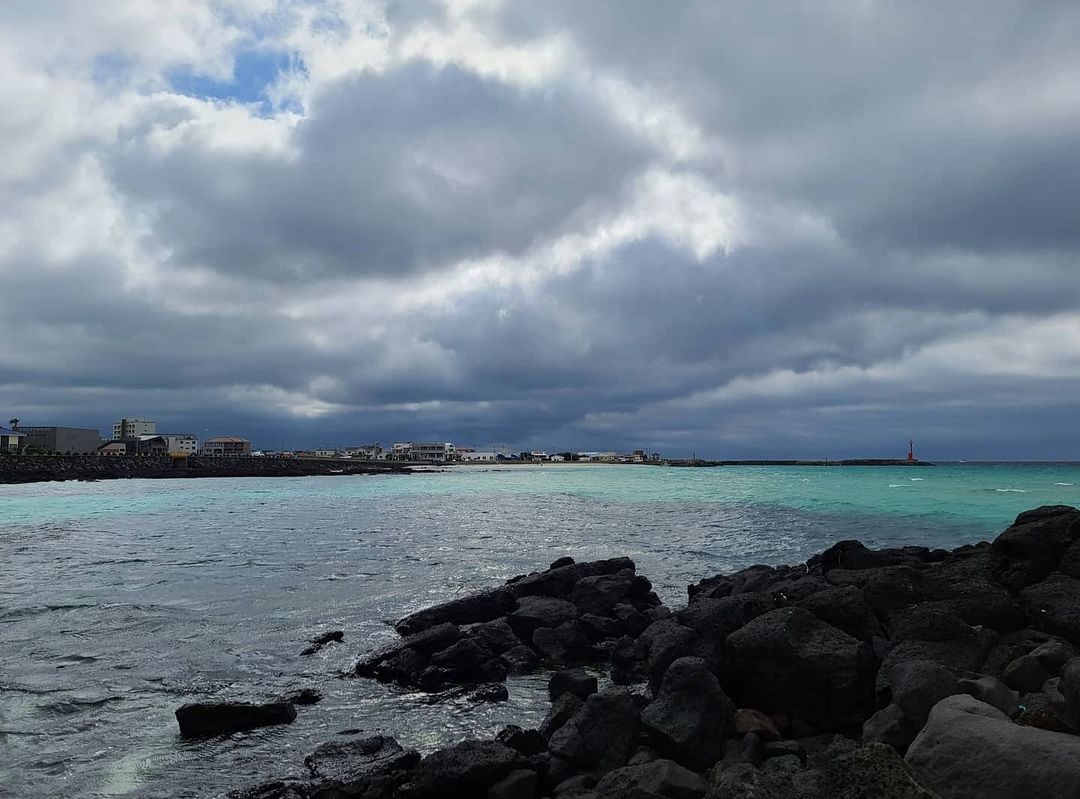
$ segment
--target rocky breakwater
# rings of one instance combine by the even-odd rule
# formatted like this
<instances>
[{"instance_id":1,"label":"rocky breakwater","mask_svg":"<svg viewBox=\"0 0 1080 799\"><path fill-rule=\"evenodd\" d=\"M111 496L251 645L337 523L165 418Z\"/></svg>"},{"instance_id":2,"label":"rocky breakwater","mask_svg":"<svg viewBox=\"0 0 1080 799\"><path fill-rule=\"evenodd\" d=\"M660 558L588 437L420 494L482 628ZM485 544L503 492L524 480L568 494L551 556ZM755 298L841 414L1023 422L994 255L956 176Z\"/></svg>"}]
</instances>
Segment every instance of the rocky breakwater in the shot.
<instances>
[{"instance_id":1,"label":"rocky breakwater","mask_svg":"<svg viewBox=\"0 0 1080 799\"><path fill-rule=\"evenodd\" d=\"M261 477L368 474L375 473L401 473L409 471L397 463L354 463L344 460L313 460L282 458L250 457L225 458L196 456L174 460L167 456L29 455L0 455L0 484L29 483L73 480L88 481L131 478L164 479L223 477Z\"/></svg>"},{"instance_id":2,"label":"rocky breakwater","mask_svg":"<svg viewBox=\"0 0 1080 799\"><path fill-rule=\"evenodd\" d=\"M331 766L311 766L311 780L269 783L233 794L248 799L480 797L486 799L650 799L887 799L1046 798L1080 795L1080 510L1058 505L1025 512L993 542L945 550L918 547L872 550L855 541L842 541L800 566L756 566L689 585L687 606L672 613L662 605L626 558L578 565L566 560L495 590L421 611L398 622L401 644L362 660L357 673L424 689L469 686L541 664L595 663L610 668L610 685L575 667L559 669L550 678L551 711L537 730L506 727L491 740L468 740L421 757L383 736L338 744Z\"/></svg>"}]
</instances>

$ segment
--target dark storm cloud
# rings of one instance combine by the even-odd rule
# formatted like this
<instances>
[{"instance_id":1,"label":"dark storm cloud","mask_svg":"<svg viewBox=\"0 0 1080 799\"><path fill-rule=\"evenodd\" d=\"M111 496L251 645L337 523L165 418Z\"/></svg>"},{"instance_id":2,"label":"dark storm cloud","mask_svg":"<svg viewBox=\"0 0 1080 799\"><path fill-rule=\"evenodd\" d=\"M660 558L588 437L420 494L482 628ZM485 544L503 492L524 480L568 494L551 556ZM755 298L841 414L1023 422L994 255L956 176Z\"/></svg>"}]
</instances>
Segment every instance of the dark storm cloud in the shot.
<instances>
[{"instance_id":1,"label":"dark storm cloud","mask_svg":"<svg viewBox=\"0 0 1080 799\"><path fill-rule=\"evenodd\" d=\"M320 92L292 139L295 158L276 153L245 156L211 151L190 142L159 152L145 139L123 143L110 158L115 183L135 202L157 209L153 232L180 263L196 263L224 273L252 278L300 282L339 276L402 275L497 251L516 253L561 226L587 203L607 203L649 155L645 146L604 117L587 99L562 86L528 92L454 68L409 64L382 74L366 73L338 80Z\"/></svg>"}]
</instances>

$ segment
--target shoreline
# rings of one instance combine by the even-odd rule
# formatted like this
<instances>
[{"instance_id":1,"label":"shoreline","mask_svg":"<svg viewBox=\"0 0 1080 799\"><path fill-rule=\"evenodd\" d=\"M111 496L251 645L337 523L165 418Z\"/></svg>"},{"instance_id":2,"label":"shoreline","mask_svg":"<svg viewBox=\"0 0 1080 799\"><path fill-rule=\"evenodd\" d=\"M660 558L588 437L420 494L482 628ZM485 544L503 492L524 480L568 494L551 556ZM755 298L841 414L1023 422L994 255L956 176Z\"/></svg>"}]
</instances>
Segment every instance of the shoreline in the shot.
<instances>
[{"instance_id":1,"label":"shoreline","mask_svg":"<svg viewBox=\"0 0 1080 799\"><path fill-rule=\"evenodd\" d=\"M684 608L667 608L628 557L580 563L568 557L498 586L422 609L394 623L400 639L361 658L353 676L442 699L468 694L474 702L505 702L507 674L549 672L550 713L537 730L508 725L491 739L468 739L422 756L388 736L342 731L303 760L310 778L274 780L228 794L239 799L318 799L348 795L374 799L438 799L450 795L496 799L620 799L627 796L672 799L775 797L810 799L967 799L972 785L994 785L1002 797L1038 799L1080 794L1080 509L1046 505L1023 513L993 541L946 550L917 545L871 550L855 540L843 540L796 566L754 566L690 583ZM296 714L280 701L259 705L207 702L177 713L182 729L194 714L220 725L215 734L292 721ZM599 691L596 668L607 670L612 686Z\"/></svg>"}]
</instances>

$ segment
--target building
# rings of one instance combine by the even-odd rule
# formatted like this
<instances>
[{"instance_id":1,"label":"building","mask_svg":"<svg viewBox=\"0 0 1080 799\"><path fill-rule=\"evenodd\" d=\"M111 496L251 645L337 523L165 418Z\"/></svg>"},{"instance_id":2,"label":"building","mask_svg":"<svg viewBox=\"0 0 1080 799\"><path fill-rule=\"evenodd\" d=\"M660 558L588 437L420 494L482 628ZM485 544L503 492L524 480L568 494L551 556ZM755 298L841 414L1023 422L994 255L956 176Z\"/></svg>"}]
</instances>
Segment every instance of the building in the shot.
<instances>
[{"instance_id":1,"label":"building","mask_svg":"<svg viewBox=\"0 0 1080 799\"><path fill-rule=\"evenodd\" d=\"M165 438L168 445L168 452L175 453L185 453L192 456L198 452L198 442L197 438L194 434L186 433L161 433L159 435Z\"/></svg>"},{"instance_id":2,"label":"building","mask_svg":"<svg viewBox=\"0 0 1080 799\"><path fill-rule=\"evenodd\" d=\"M318 449L314 451L315 457L328 458L334 458L341 457L342 453L336 449Z\"/></svg>"},{"instance_id":3,"label":"building","mask_svg":"<svg viewBox=\"0 0 1080 799\"><path fill-rule=\"evenodd\" d=\"M142 455L167 455L170 451L168 438L163 435L144 435L138 437L138 443L136 449L137 454Z\"/></svg>"},{"instance_id":4,"label":"building","mask_svg":"<svg viewBox=\"0 0 1080 799\"><path fill-rule=\"evenodd\" d=\"M458 451L458 459L463 462L494 462L498 459L494 451L487 452L471 450L467 451Z\"/></svg>"},{"instance_id":5,"label":"building","mask_svg":"<svg viewBox=\"0 0 1080 799\"><path fill-rule=\"evenodd\" d=\"M130 418L124 418L113 424L112 439L134 438L144 435L156 435L156 422L149 420Z\"/></svg>"},{"instance_id":6,"label":"building","mask_svg":"<svg viewBox=\"0 0 1080 799\"><path fill-rule=\"evenodd\" d=\"M97 448L96 453L101 456L117 456L134 455L139 454L139 449L141 441L139 438L124 438L120 439L114 439L103 443Z\"/></svg>"},{"instance_id":7,"label":"building","mask_svg":"<svg viewBox=\"0 0 1080 799\"><path fill-rule=\"evenodd\" d=\"M16 452L22 447L22 443L25 437L25 433L16 430L0 427L0 452Z\"/></svg>"},{"instance_id":8,"label":"building","mask_svg":"<svg viewBox=\"0 0 1080 799\"><path fill-rule=\"evenodd\" d=\"M354 447L347 447L345 450L346 455L353 458L369 460L381 460L385 459L386 455L380 443L371 444Z\"/></svg>"},{"instance_id":9,"label":"building","mask_svg":"<svg viewBox=\"0 0 1080 799\"><path fill-rule=\"evenodd\" d=\"M249 457L251 453L251 442L244 438L233 436L221 436L206 440L198 454L210 457Z\"/></svg>"},{"instance_id":10,"label":"building","mask_svg":"<svg viewBox=\"0 0 1080 799\"><path fill-rule=\"evenodd\" d=\"M93 429L51 426L22 427L19 431L25 434L23 448L34 448L49 452L83 454L96 452L102 441L99 430Z\"/></svg>"},{"instance_id":11,"label":"building","mask_svg":"<svg viewBox=\"0 0 1080 799\"><path fill-rule=\"evenodd\" d=\"M453 443L431 442L400 442L392 445L391 458L397 460L443 462L455 459L456 451Z\"/></svg>"}]
</instances>

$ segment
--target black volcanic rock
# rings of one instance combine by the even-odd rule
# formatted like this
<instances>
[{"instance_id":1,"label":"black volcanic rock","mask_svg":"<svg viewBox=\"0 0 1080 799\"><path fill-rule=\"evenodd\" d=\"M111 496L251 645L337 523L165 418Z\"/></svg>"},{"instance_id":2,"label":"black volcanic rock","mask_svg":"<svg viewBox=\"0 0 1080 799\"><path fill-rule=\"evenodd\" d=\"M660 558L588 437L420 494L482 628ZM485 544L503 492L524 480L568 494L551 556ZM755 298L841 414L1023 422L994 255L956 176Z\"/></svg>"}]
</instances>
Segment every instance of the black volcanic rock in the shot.
<instances>
[{"instance_id":1,"label":"black volcanic rock","mask_svg":"<svg viewBox=\"0 0 1080 799\"><path fill-rule=\"evenodd\" d=\"M395 626L398 632L404 636L415 634L439 624L449 622L458 625L491 621L512 611L517 606L514 594L506 588L500 588L475 594L421 610L398 621Z\"/></svg>"},{"instance_id":2,"label":"black volcanic rock","mask_svg":"<svg viewBox=\"0 0 1080 799\"><path fill-rule=\"evenodd\" d=\"M296 717L296 709L290 702L274 702L262 704L239 702L220 702L216 703L188 703L174 711L182 737L205 737L225 734L267 726L292 723Z\"/></svg>"},{"instance_id":3,"label":"black volcanic rock","mask_svg":"<svg viewBox=\"0 0 1080 799\"><path fill-rule=\"evenodd\" d=\"M641 712L641 721L660 752L690 768L701 770L708 768L722 756L726 738L733 732L735 706L721 688L720 683L701 658L685 657L675 660L665 673L657 697Z\"/></svg>"}]
</instances>

